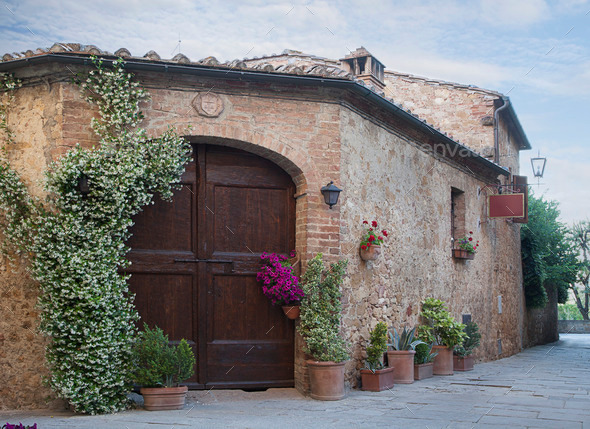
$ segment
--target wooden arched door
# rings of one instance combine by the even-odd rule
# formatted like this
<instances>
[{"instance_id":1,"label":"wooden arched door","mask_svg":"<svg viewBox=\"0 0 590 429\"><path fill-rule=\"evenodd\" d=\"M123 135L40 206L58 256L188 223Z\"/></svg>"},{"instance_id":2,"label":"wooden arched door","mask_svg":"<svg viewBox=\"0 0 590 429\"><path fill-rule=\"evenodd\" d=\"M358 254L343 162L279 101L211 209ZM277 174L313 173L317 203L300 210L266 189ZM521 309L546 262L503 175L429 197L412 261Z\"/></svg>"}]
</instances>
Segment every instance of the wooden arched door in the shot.
<instances>
[{"instance_id":1,"label":"wooden arched door","mask_svg":"<svg viewBox=\"0 0 590 429\"><path fill-rule=\"evenodd\" d=\"M294 325L282 313L280 307L273 307L263 294L255 276L260 266L260 255L263 251L287 253L295 247L295 187L289 175L270 161L250 153L221 146L194 145L193 159L182 178L182 189L176 191L172 203L158 200L138 215L128 244L132 249L128 256L132 264L127 271L131 273L130 290L136 294L135 303L143 322L161 327L173 342L185 338L193 345L197 358L197 373L188 383L190 388L249 388L294 386Z\"/></svg>"}]
</instances>

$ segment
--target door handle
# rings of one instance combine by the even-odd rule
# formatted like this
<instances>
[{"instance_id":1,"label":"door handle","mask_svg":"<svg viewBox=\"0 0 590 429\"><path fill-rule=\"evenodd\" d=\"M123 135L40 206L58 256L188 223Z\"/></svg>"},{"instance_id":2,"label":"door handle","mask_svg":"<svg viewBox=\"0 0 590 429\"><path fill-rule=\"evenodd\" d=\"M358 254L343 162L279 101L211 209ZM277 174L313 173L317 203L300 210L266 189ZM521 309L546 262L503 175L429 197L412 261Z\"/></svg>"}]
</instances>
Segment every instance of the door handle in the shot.
<instances>
[{"instance_id":1,"label":"door handle","mask_svg":"<svg viewBox=\"0 0 590 429\"><path fill-rule=\"evenodd\" d=\"M232 260L228 260L206 259L174 259L174 262L185 263L200 263L198 262L210 263L231 264L229 272L234 273L235 271L233 267L234 267L234 261ZM225 273L228 273L228 267L225 268Z\"/></svg>"}]
</instances>

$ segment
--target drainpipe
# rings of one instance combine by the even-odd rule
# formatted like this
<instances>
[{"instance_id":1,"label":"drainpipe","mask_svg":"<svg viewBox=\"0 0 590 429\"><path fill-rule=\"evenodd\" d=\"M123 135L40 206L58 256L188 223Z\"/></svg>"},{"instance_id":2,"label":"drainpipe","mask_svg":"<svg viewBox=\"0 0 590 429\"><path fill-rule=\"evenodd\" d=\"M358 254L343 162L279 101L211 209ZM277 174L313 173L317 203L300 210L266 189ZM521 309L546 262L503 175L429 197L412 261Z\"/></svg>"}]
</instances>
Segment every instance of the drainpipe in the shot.
<instances>
[{"instance_id":1,"label":"drainpipe","mask_svg":"<svg viewBox=\"0 0 590 429\"><path fill-rule=\"evenodd\" d=\"M502 96L501 98L504 104L495 111L494 116L494 163L499 164L500 157L499 150L499 125L498 120L500 111L508 107L510 102L508 97Z\"/></svg>"}]
</instances>

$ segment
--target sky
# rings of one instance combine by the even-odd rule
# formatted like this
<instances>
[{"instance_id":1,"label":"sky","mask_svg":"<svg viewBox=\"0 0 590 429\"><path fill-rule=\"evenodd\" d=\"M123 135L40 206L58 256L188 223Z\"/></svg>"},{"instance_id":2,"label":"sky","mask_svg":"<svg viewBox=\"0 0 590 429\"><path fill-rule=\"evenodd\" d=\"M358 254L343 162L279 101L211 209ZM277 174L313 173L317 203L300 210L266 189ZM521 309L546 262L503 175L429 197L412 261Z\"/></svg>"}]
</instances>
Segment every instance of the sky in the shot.
<instances>
[{"instance_id":1,"label":"sky","mask_svg":"<svg viewBox=\"0 0 590 429\"><path fill-rule=\"evenodd\" d=\"M362 45L391 70L473 85L497 91L509 96L534 150L521 152L521 174L528 175L535 194L559 202L562 222L569 223L590 218L590 143L587 131L590 109L590 0L547 1L543 0L415 1L271 1L253 0L216 2L179 0L172 2L150 0L108 1L53 0L35 1L8 0L0 3L0 54L50 46L55 42L74 42L94 45L111 53L124 46L135 56L141 56L153 49L165 60L181 52L194 61L212 55L221 61L279 53L288 48L330 58L340 58ZM530 158L538 153L547 159L545 174L538 184L532 177Z\"/></svg>"}]
</instances>

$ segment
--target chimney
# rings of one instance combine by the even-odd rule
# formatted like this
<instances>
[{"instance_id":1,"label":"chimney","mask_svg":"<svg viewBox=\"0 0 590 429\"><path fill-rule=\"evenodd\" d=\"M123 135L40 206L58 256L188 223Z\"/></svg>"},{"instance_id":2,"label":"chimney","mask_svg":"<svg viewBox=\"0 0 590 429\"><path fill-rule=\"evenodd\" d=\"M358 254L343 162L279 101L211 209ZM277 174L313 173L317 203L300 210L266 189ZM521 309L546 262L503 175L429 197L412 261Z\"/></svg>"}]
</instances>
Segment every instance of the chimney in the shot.
<instances>
[{"instance_id":1,"label":"chimney","mask_svg":"<svg viewBox=\"0 0 590 429\"><path fill-rule=\"evenodd\" d=\"M384 89L385 85L383 81L384 77L384 70L385 66L373 56L362 46L341 59L340 60L343 68L357 78L382 90Z\"/></svg>"}]
</instances>

